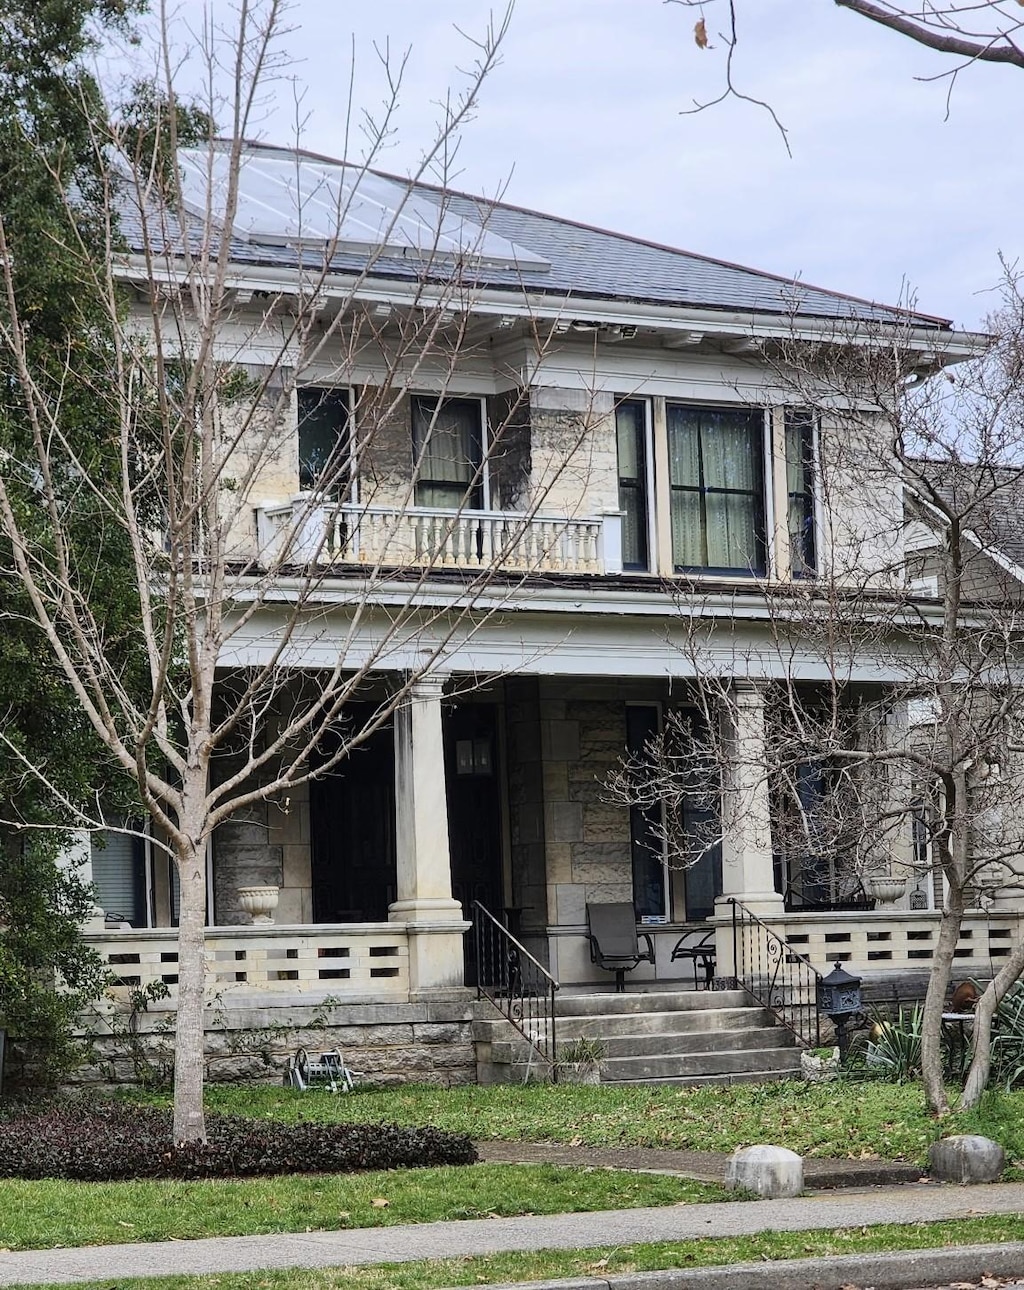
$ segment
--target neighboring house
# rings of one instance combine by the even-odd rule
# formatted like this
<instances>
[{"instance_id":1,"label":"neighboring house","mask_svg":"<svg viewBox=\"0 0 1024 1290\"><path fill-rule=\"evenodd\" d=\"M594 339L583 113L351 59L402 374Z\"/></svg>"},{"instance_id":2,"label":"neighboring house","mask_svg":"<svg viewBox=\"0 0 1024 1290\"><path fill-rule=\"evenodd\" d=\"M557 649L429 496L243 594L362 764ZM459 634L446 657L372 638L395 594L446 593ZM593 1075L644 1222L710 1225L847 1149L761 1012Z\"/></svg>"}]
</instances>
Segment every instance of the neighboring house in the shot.
<instances>
[{"instance_id":1,"label":"neighboring house","mask_svg":"<svg viewBox=\"0 0 1024 1290\"><path fill-rule=\"evenodd\" d=\"M818 651L792 639L781 658L772 608L787 586L809 595L820 578L890 583L904 503L899 478L853 468L858 454L877 461L885 440L853 435L842 416L812 416L786 388L783 356L796 346L900 344L923 374L971 354L976 340L935 319L497 202L371 175L380 200L409 199L421 224L440 211L476 242L461 271L474 279L464 312L435 320L458 331L464 349L445 373L437 357L389 375L389 415L364 453L359 418L381 376L379 358L339 341L296 377L289 432L274 463L250 488L251 523L237 532L238 552L274 569L318 563L318 641L308 642L301 667L329 666L332 640L374 629L354 626L345 588L366 587L367 567L392 572L373 581L370 599L384 612L393 586L416 576L424 604L441 604L484 566L477 623L456 626L440 669L416 684L411 706L330 776L219 828L209 855L210 990L238 1025L308 1017L301 1009L329 997L344 1004L350 1045L359 1027L393 1028L411 1074L471 1078L465 1007L477 968L465 935L475 900L510 925L564 987L610 980L588 955L586 903L631 901L657 952L630 975L630 987L692 981L692 964L669 959L684 926L711 924L719 897L735 897L823 966L836 955L865 970L896 972L923 963L937 918L933 893L873 912L798 908L773 855L767 776L751 775L715 849L686 872L671 868L652 842L649 818L608 802L603 782L625 750L641 750L670 705L685 706L703 672L731 678L738 699L732 739L748 767L764 757L764 681L797 664L808 684L827 675ZM114 836L93 848L92 871L106 923L90 932L126 988L162 979L174 990L175 885L165 856ZM415 255L365 252L343 237L322 294L355 292L383 347L425 298ZM263 300L299 278L298 252L263 209L235 233L236 329L259 328ZM325 160L254 145L242 179L255 211L266 185L291 175L337 173ZM307 505L319 469L339 451L352 459L337 502ZM278 887L274 926L253 926L240 888ZM275 645L270 610L250 626L242 661L264 658ZM884 664L867 657L854 683L884 685ZM718 973L730 975L730 928L720 924ZM987 945L963 965L980 971L989 961ZM244 349L247 371L259 373L258 346ZM391 651L380 680L403 661Z\"/></svg>"}]
</instances>

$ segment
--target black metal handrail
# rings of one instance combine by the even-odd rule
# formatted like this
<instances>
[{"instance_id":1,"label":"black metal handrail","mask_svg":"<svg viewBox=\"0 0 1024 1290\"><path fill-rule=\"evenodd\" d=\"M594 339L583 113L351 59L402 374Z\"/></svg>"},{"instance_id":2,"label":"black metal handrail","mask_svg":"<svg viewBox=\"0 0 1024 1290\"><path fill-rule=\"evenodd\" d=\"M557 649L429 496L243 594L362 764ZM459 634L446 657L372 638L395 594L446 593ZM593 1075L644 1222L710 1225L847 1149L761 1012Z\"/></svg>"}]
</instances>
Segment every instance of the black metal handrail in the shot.
<instances>
[{"instance_id":1,"label":"black metal handrail","mask_svg":"<svg viewBox=\"0 0 1024 1290\"><path fill-rule=\"evenodd\" d=\"M736 983L758 1003L771 1011L779 1022L793 1032L799 1041L809 1047L820 1047L821 1035L818 996L822 975L804 954L792 946L737 900L728 898L732 909L733 960Z\"/></svg>"},{"instance_id":2,"label":"black metal handrail","mask_svg":"<svg viewBox=\"0 0 1024 1290\"><path fill-rule=\"evenodd\" d=\"M560 985L542 965L510 932L505 926L478 901L473 900L474 940L476 959L477 998L487 998L519 1032L549 1068L552 1080L558 1080L555 997Z\"/></svg>"}]
</instances>

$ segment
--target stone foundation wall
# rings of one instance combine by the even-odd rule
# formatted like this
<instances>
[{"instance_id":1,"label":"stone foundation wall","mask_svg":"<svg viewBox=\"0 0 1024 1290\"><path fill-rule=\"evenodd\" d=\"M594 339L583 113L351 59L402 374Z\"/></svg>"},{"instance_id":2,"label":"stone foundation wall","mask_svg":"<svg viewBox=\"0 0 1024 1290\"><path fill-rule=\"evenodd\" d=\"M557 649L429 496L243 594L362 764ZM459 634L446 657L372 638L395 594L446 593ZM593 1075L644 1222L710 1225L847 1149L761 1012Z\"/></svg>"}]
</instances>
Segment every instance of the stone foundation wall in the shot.
<instances>
[{"instance_id":1,"label":"stone foundation wall","mask_svg":"<svg viewBox=\"0 0 1024 1290\"><path fill-rule=\"evenodd\" d=\"M285 1061L301 1046L311 1054L340 1048L347 1065L367 1083L390 1086L419 1081L447 1087L476 1082L476 1061L471 1032L471 995L467 990L464 998L428 1002L383 1004L337 1004L277 1000L244 1008L212 1003L208 1005L205 1050L206 1079L211 1082L280 1082ZM72 1081L78 1085L109 1086L139 1083L142 1064L169 1068L173 1045L173 1009L156 1004L138 1018L138 1032L134 1042L126 1036L128 1013L118 1014L114 1028L93 1018L89 1026L95 1052L94 1060L77 1071Z\"/></svg>"}]
</instances>

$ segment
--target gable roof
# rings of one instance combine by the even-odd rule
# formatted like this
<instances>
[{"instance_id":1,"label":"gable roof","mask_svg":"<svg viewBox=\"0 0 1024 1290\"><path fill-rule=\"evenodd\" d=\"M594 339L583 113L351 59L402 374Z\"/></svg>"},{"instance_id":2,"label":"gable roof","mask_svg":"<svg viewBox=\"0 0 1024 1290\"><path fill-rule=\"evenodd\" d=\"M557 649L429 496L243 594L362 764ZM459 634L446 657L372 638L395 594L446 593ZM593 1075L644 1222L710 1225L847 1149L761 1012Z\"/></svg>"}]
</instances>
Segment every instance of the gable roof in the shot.
<instances>
[{"instance_id":1,"label":"gable roof","mask_svg":"<svg viewBox=\"0 0 1024 1290\"><path fill-rule=\"evenodd\" d=\"M989 463L922 461L917 462L928 482L959 518L968 540L1018 580L1024 580L1024 468L1003 467ZM914 493L924 505L925 523L933 512L922 490L914 489Z\"/></svg>"},{"instance_id":2,"label":"gable roof","mask_svg":"<svg viewBox=\"0 0 1024 1290\"><path fill-rule=\"evenodd\" d=\"M236 265L313 270L322 266L325 239L288 237L295 216L279 209L280 234L268 232L266 172L275 167L298 178L301 189L304 168L325 183L347 184L364 208L358 183L371 192L369 201L390 200L397 191L422 225L425 211L434 210L439 229L460 222L477 248L461 256L437 256L437 238L427 250L386 237L362 246L346 235L339 240L329 265L332 275L356 275L369 269L374 279L414 282L450 277L456 264L460 280L472 287L552 297L579 310L589 299L757 315L896 325L941 333L952 330L948 320L876 303L746 267L502 202L406 179L375 170L361 171L338 160L302 150L248 142L245 147L254 204L262 207L262 217L243 228L237 218L232 239L232 260ZM141 249L139 217L128 212L121 225L131 244ZM199 202L193 205L194 235L200 238ZM206 166L206 151L195 154L193 169ZM247 164L242 165L241 187L245 190ZM213 145L224 152L227 141Z\"/></svg>"}]
</instances>

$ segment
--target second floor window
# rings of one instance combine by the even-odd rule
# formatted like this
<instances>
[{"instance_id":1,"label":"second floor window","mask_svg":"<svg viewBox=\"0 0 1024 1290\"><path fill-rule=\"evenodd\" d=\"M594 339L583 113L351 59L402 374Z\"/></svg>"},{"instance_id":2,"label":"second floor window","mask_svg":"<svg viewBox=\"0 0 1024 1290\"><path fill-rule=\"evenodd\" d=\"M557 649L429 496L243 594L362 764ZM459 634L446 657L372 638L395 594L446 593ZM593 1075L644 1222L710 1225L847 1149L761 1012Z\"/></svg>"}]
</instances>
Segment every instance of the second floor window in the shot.
<instances>
[{"instance_id":1,"label":"second floor window","mask_svg":"<svg viewBox=\"0 0 1024 1290\"><path fill-rule=\"evenodd\" d=\"M623 513L622 544L623 567L628 570L645 570L649 567L648 538L647 454L646 403L638 400L625 400L616 406L617 461L619 506Z\"/></svg>"},{"instance_id":2,"label":"second floor window","mask_svg":"<svg viewBox=\"0 0 1024 1290\"><path fill-rule=\"evenodd\" d=\"M347 391L304 386L297 391L298 419L299 489L304 492L319 489L336 498L344 493L348 480L349 460L349 407Z\"/></svg>"},{"instance_id":3,"label":"second floor window","mask_svg":"<svg viewBox=\"0 0 1024 1290\"><path fill-rule=\"evenodd\" d=\"M673 565L677 571L709 571L763 575L766 570L766 539L763 460L764 420L762 411L705 408L667 404L667 417Z\"/></svg>"},{"instance_id":4,"label":"second floor window","mask_svg":"<svg viewBox=\"0 0 1024 1290\"><path fill-rule=\"evenodd\" d=\"M415 395L412 400L412 426L414 457L417 475L416 503L425 507L482 509L483 504L482 468L483 452L482 406L479 400L452 398L442 400Z\"/></svg>"},{"instance_id":5,"label":"second floor window","mask_svg":"<svg viewBox=\"0 0 1024 1290\"><path fill-rule=\"evenodd\" d=\"M815 513L814 508L814 419L812 413L806 409L787 408L785 412L785 451L787 490L787 516L790 557L790 573L795 578L813 576L816 570Z\"/></svg>"}]
</instances>

